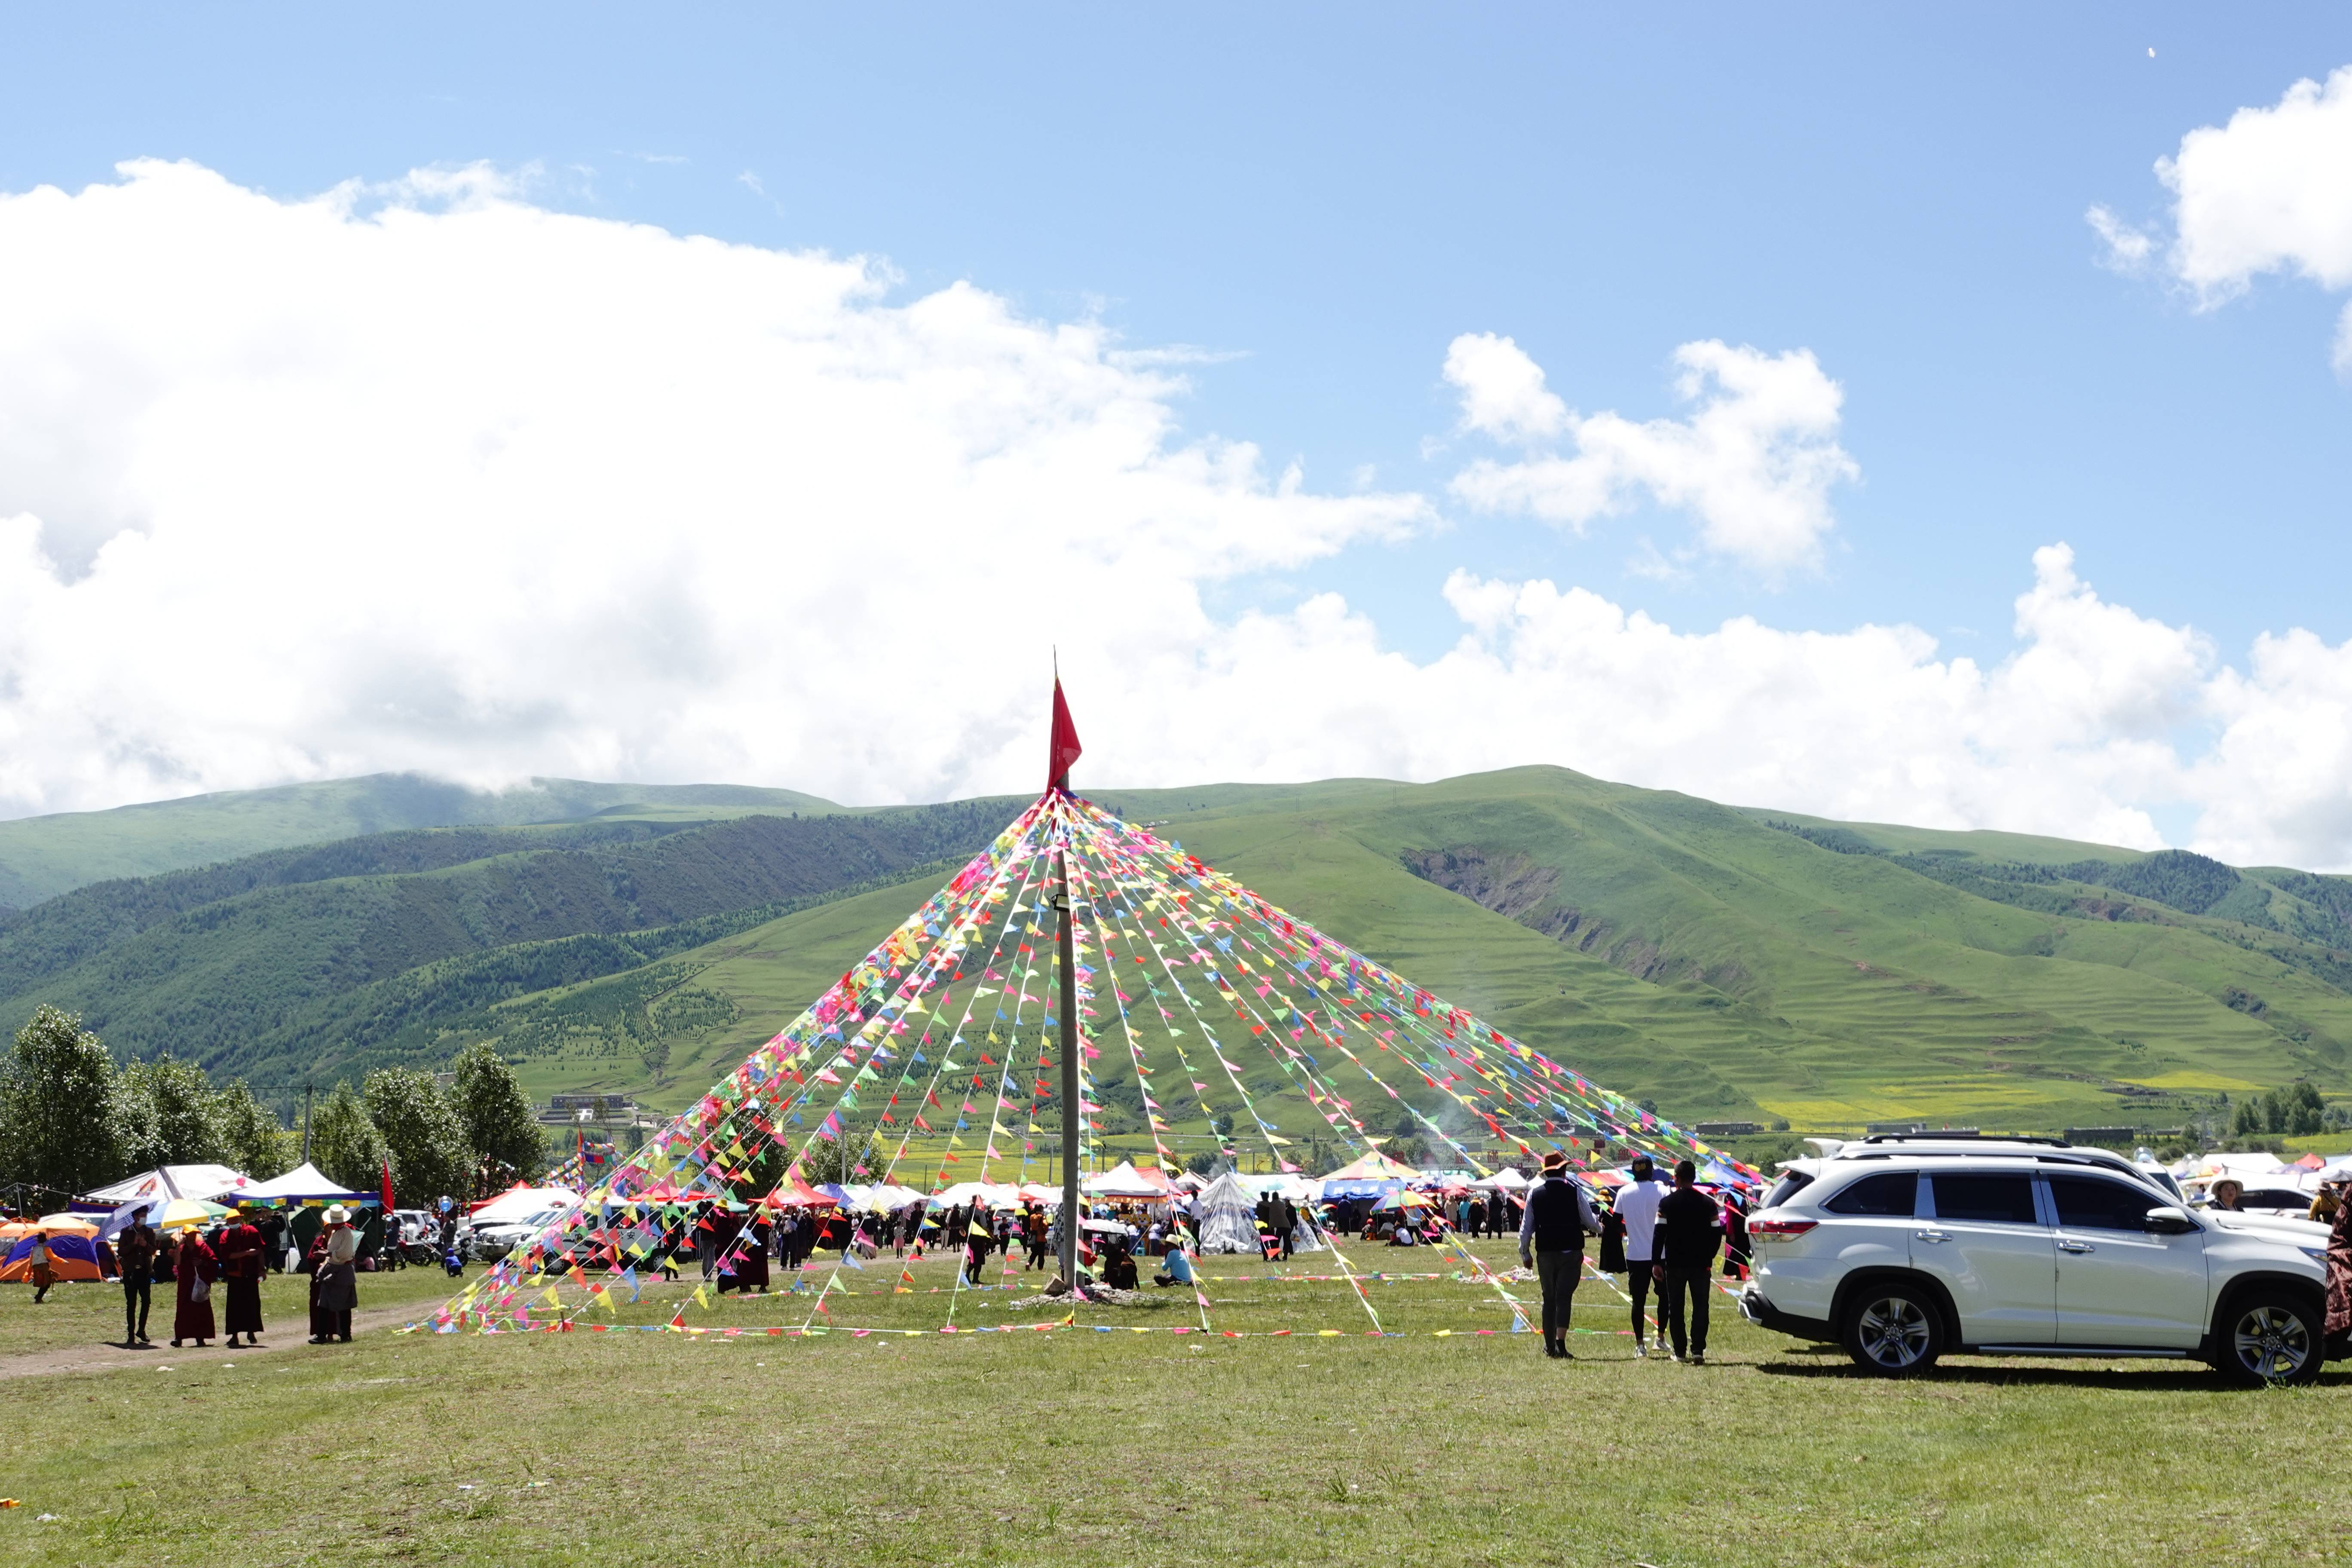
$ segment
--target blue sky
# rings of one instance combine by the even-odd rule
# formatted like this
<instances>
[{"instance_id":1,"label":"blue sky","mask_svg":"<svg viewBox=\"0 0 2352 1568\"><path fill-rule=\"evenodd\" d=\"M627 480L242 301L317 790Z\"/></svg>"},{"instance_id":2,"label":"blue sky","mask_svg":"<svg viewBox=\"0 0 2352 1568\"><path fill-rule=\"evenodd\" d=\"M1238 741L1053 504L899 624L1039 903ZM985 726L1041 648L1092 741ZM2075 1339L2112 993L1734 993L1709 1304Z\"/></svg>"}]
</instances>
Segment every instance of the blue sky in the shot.
<instances>
[{"instance_id":1,"label":"blue sky","mask_svg":"<svg viewBox=\"0 0 2352 1568\"><path fill-rule=\"evenodd\" d=\"M1033 322L1100 321L1129 350L1191 349L1170 441L1248 440L1318 493L1425 497L1419 522L1197 574L1207 614L1228 628L1336 591L1389 649L1426 667L1465 635L1447 574L1580 588L1688 634L1747 615L1790 633L1907 624L1985 668L2019 656L2015 602L2040 580L2210 643L2205 670L2244 664L2256 637L2303 627L2332 651L2352 636L2352 384L2330 359L2342 294L2289 274L2199 297L2163 264L2119 269L2084 216L2095 203L2168 244L2172 197L2152 169L2189 135L2352 62L2352 12L2294 5L2246 18L2184 5L1917 9L1698 7L1663 16L1588 7L992 8L699 8L690 16L574 5L405 9L395 17L305 7L17 9L0 18L0 193L110 183L124 159L186 160L285 202L421 170L487 164L529 205L771 248L887 259L900 304L967 282ZM1693 517L1639 490L1580 531L1470 506L1448 485L1496 446L1471 431L1440 367L1463 333L1509 336L1573 411L1675 418L1675 352L1700 339L1811 357L1844 395L1833 437L1860 476L1836 487L1819 563L1782 572L1696 547ZM2154 722L2181 749L2167 783L2093 789L2100 804L2034 817L2031 768L1974 806L1933 794L1848 797L1795 770L1784 787L1625 762L1619 775L1720 792L1778 786L1785 804L2166 838L2352 858L2352 800L2285 801L2266 827L2212 837L2212 786L2183 783L2227 723L2210 691L2123 726L2142 741ZM159 766L147 794L403 759L285 735L303 761ZM105 785L36 781L10 797L16 812L142 793L109 772ZM2037 577L2036 550L2070 544L2074 577ZM2323 828L2278 826L2317 809Z\"/></svg>"},{"instance_id":2,"label":"blue sky","mask_svg":"<svg viewBox=\"0 0 2352 1568\"><path fill-rule=\"evenodd\" d=\"M1670 518L1615 518L1583 538L1456 516L1454 531L1229 591L1244 599L1328 584L1374 613L1386 639L1426 656L1458 632L1433 589L1449 565L1571 578L1682 626L1751 612L1782 626L1906 620L1979 657L1999 653L2032 548L2064 538L2104 595L2241 649L2258 630L2302 625L2338 642L2352 625L2352 393L2327 363L2331 299L2291 280L2207 314L2101 268L2086 206L2153 216L2164 202L2149 167L2187 132L2352 59L2352 12L2282 6L2261 26L2199 6L2008 7L1937 15L1849 5L1790 13L1712 5L1664 21L1584 7L1499 7L1472 15L1349 5L1108 12L1099 7L832 11L709 6L690 18L600 6L410 9L394 21L300 8L14 11L5 25L0 188L104 180L124 157L189 158L282 195L439 164L541 165L541 202L747 242L886 256L916 291L967 278L1045 317L1096 312L1138 347L1184 343L1236 357L1192 369L1188 427L1255 441L1323 487L1443 482L1423 443L1446 436L1454 412L1434 368L1458 331L1512 335L1575 408L1671 414L1669 353L1694 337L1811 351L1847 393L1844 445L1859 464L1823 573L1766 587L1719 563L1670 587L1623 570L1637 538L1677 535Z\"/></svg>"}]
</instances>

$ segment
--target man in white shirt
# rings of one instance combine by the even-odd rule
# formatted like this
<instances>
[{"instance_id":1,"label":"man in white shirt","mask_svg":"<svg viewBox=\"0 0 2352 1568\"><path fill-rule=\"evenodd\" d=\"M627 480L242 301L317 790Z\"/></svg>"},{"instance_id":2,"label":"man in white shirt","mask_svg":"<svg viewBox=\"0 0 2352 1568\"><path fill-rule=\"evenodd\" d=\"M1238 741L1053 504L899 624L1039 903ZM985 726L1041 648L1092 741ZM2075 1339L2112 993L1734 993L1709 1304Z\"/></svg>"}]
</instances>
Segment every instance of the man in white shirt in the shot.
<instances>
[{"instance_id":1,"label":"man in white shirt","mask_svg":"<svg viewBox=\"0 0 2352 1568\"><path fill-rule=\"evenodd\" d=\"M1631 1315L1636 1357L1646 1357L1648 1329L1645 1309L1650 1289L1654 1259L1654 1237L1659 1205L1667 1189L1654 1179L1653 1163L1647 1155L1637 1154L1630 1165L1631 1181L1616 1192L1612 1207L1624 1225L1624 1247L1632 1300ZM1658 1346L1663 1352L1665 1336L1663 1323L1658 1331Z\"/></svg>"}]
</instances>

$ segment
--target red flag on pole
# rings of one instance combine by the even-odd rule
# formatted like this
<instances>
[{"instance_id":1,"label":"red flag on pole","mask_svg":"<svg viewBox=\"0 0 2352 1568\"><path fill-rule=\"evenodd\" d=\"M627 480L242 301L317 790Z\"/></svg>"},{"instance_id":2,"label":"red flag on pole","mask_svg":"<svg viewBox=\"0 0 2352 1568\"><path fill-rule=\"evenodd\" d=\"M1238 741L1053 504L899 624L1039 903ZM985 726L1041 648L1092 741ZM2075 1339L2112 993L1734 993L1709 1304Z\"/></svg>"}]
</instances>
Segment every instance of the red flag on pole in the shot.
<instances>
[{"instance_id":1,"label":"red flag on pole","mask_svg":"<svg viewBox=\"0 0 2352 1568\"><path fill-rule=\"evenodd\" d=\"M383 1166L382 1180L382 1197L383 1208L388 1215L394 1206L394 1183L387 1158Z\"/></svg>"},{"instance_id":2,"label":"red flag on pole","mask_svg":"<svg viewBox=\"0 0 2352 1568\"><path fill-rule=\"evenodd\" d=\"M1059 682L1056 676L1053 696L1048 783L1048 788L1067 792L1069 768L1082 755L1082 747Z\"/></svg>"}]
</instances>

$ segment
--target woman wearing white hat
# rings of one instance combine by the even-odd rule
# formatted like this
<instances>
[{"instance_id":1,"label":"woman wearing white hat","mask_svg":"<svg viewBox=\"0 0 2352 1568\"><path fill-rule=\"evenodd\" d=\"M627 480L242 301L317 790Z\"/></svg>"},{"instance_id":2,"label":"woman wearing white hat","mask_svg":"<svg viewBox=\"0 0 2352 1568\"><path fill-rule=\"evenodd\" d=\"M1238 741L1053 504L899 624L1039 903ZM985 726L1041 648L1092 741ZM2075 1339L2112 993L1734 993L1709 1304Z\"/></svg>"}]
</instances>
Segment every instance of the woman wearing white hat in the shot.
<instances>
[{"instance_id":1,"label":"woman wearing white hat","mask_svg":"<svg viewBox=\"0 0 2352 1568\"><path fill-rule=\"evenodd\" d=\"M350 1225L348 1212L340 1204L325 1210L322 1227L311 1247L309 1257L315 1262L311 1291L311 1343L350 1342L352 1312L356 1303L355 1263L359 1237Z\"/></svg>"}]
</instances>

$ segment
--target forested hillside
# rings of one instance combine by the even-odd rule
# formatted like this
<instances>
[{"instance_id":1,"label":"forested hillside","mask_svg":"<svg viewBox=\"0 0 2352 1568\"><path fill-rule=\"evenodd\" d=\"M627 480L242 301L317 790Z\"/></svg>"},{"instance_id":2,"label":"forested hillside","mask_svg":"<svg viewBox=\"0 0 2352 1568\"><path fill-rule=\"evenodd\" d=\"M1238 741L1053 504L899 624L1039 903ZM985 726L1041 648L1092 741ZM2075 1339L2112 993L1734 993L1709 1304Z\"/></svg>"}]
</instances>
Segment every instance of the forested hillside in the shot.
<instances>
[{"instance_id":1,"label":"forested hillside","mask_svg":"<svg viewBox=\"0 0 2352 1568\"><path fill-rule=\"evenodd\" d=\"M610 822L552 829L448 829L377 836L152 879L95 885L23 911L0 927L0 1017L47 1002L73 1009L119 1053L143 1058L167 1052L250 1078L257 1088L379 1064L399 1030L502 993L625 967L728 930L727 917L765 918L795 900L972 850L998 828L1003 803L966 803L877 814L793 819L761 816L693 826ZM373 1008L349 999L402 976L414 976ZM505 955L479 968L430 966L493 953Z\"/></svg>"},{"instance_id":2,"label":"forested hillside","mask_svg":"<svg viewBox=\"0 0 2352 1568\"><path fill-rule=\"evenodd\" d=\"M2352 879L2001 834L1953 834L1732 808L1538 767L1409 787L1375 781L1105 793L1101 797L1372 955L1678 1120L1738 1119L1822 1129L1902 1119L1992 1126L2182 1125L2252 1092L2305 1079L2335 1096L2352 1086ZM681 1104L782 1024L1020 808L998 799L890 812L692 823L650 818L380 834L73 892L0 925L0 1022L48 1000L80 1011L121 1054L173 1051L268 1086L442 1060L473 1040L489 1041L537 1093L572 1088ZM1292 1086L1263 1063L1252 1086L1282 1105ZM1125 1113L1116 1075L1101 1089L1113 1124Z\"/></svg>"}]
</instances>

